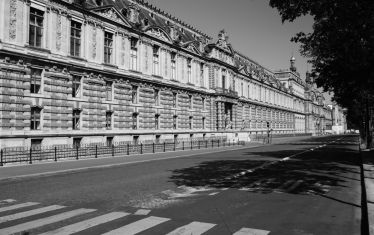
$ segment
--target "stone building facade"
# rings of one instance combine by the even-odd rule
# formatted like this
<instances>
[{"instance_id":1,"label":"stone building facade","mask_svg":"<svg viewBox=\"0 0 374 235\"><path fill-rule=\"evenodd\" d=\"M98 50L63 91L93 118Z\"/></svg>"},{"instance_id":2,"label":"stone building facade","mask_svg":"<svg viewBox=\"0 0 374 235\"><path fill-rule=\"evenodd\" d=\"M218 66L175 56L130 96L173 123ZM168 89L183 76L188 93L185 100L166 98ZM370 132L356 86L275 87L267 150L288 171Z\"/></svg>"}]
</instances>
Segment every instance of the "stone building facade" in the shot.
<instances>
[{"instance_id":1,"label":"stone building facade","mask_svg":"<svg viewBox=\"0 0 374 235\"><path fill-rule=\"evenodd\" d=\"M141 0L89 0L85 1L71 0L2 0L0 7L0 147L46 145L81 144L132 141L160 141L166 139L224 137L245 139L253 135L264 134L270 129L276 134L309 133L321 133L323 123L329 110L324 109L321 93L316 97L306 83L301 80L291 59L291 70L275 73L233 49L224 30L218 33L218 39L214 39L174 17Z\"/></svg>"}]
</instances>

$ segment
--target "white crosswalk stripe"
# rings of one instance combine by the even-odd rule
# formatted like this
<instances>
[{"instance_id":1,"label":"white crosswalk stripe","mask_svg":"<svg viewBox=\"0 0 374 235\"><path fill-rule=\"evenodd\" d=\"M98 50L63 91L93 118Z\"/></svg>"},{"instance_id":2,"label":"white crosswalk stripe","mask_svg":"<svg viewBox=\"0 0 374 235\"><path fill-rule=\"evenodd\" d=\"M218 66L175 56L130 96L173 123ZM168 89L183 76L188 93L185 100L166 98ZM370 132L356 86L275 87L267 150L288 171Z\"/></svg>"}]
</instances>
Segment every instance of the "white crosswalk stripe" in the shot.
<instances>
[{"instance_id":1,"label":"white crosswalk stripe","mask_svg":"<svg viewBox=\"0 0 374 235\"><path fill-rule=\"evenodd\" d=\"M55 210L59 209L64 208L64 206L54 205L50 206L49 206L32 210L18 213L0 217L0 223L2 223L6 222L23 218L39 214Z\"/></svg>"},{"instance_id":2,"label":"white crosswalk stripe","mask_svg":"<svg viewBox=\"0 0 374 235\"><path fill-rule=\"evenodd\" d=\"M132 223L114 230L108 232L102 235L125 235L123 234L129 235L133 235L141 232L153 227L170 220L169 218L165 218L152 216Z\"/></svg>"},{"instance_id":3,"label":"white crosswalk stripe","mask_svg":"<svg viewBox=\"0 0 374 235\"><path fill-rule=\"evenodd\" d=\"M0 230L0 234L12 234L21 232L40 227L50 224L54 223L74 217L80 215L95 211L97 211L94 209L77 209L75 210L62 213L52 216L32 221L5 228L1 229Z\"/></svg>"},{"instance_id":4,"label":"white crosswalk stripe","mask_svg":"<svg viewBox=\"0 0 374 235\"><path fill-rule=\"evenodd\" d=\"M234 235L267 235L271 232L269 231L256 229L248 228L243 228L233 234Z\"/></svg>"},{"instance_id":5,"label":"white crosswalk stripe","mask_svg":"<svg viewBox=\"0 0 374 235\"><path fill-rule=\"evenodd\" d=\"M10 206L2 207L0 208L0 212L2 212L18 209L31 206L37 205L40 203L32 202L27 202L25 203L17 204Z\"/></svg>"},{"instance_id":6,"label":"white crosswalk stripe","mask_svg":"<svg viewBox=\"0 0 374 235\"><path fill-rule=\"evenodd\" d=\"M73 224L51 231L41 234L42 235L68 235L82 231L98 225L106 223L123 217L129 215L129 213L121 212L114 212L103 215L90 219Z\"/></svg>"},{"instance_id":7,"label":"white crosswalk stripe","mask_svg":"<svg viewBox=\"0 0 374 235\"><path fill-rule=\"evenodd\" d=\"M215 224L209 223L193 222L189 224L176 229L173 231L167 234L168 235L198 235L202 234L206 232L215 226L217 225Z\"/></svg>"}]
</instances>

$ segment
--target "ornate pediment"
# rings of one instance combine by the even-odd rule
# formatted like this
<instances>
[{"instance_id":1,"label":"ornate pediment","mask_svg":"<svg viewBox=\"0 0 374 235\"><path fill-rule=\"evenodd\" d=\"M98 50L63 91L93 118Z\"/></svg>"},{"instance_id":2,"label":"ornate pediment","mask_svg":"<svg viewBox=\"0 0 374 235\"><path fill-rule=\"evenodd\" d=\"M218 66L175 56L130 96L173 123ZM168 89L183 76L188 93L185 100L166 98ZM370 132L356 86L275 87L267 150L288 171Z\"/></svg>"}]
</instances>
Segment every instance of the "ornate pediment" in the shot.
<instances>
[{"instance_id":1,"label":"ornate pediment","mask_svg":"<svg viewBox=\"0 0 374 235\"><path fill-rule=\"evenodd\" d=\"M192 52L200 55L201 53L197 47L192 43L194 42L191 42L186 45L186 49Z\"/></svg>"},{"instance_id":2,"label":"ornate pediment","mask_svg":"<svg viewBox=\"0 0 374 235\"><path fill-rule=\"evenodd\" d=\"M114 21L121 24L128 26L130 26L130 25L125 18L119 11L112 7L107 7L109 8L104 8L92 10L99 15L100 15L106 18Z\"/></svg>"},{"instance_id":3,"label":"ornate pediment","mask_svg":"<svg viewBox=\"0 0 374 235\"><path fill-rule=\"evenodd\" d=\"M159 39L166 42L171 43L172 41L172 40L164 30L160 28L156 27L152 27L145 32L146 34Z\"/></svg>"}]
</instances>

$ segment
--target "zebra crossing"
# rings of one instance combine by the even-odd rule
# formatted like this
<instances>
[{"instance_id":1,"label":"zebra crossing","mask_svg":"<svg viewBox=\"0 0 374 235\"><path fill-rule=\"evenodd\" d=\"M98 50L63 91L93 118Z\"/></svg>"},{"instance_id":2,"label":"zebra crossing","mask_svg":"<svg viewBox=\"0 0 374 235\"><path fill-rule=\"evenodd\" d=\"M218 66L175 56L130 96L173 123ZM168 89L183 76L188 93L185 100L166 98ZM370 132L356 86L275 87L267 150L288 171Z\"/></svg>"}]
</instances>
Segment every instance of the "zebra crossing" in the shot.
<instances>
[{"instance_id":1,"label":"zebra crossing","mask_svg":"<svg viewBox=\"0 0 374 235\"><path fill-rule=\"evenodd\" d=\"M106 230L95 234L114 235L134 235L146 231L150 231L154 228L173 220L170 218L152 216L148 216L148 213L137 214L118 211L119 212L100 213L97 209L81 208L77 208L73 209L63 205L54 205L44 206L37 202L18 202L13 199L0 200L0 235L21 234L28 231L30 234L49 235L61 235L78 234L87 230L100 228L100 226L104 226ZM195 221L180 226L179 222L172 228L168 227L170 231L165 231L161 234L172 235L184 235L215 234L214 229L218 224ZM233 233L233 235L268 235L270 231L244 227ZM124 219L132 216L137 219L129 220ZM116 221L115 225L110 222Z\"/></svg>"}]
</instances>

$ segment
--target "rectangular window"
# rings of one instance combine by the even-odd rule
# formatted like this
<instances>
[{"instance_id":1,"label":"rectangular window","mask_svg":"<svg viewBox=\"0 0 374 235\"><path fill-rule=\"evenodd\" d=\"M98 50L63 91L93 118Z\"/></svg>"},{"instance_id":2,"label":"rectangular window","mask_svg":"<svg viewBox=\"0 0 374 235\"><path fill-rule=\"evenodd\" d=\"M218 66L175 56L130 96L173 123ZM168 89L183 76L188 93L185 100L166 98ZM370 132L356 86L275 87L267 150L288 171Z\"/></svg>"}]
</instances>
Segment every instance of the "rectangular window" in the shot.
<instances>
[{"instance_id":1,"label":"rectangular window","mask_svg":"<svg viewBox=\"0 0 374 235\"><path fill-rule=\"evenodd\" d=\"M136 86L132 86L132 102L133 104L137 104L138 102L138 87Z\"/></svg>"},{"instance_id":2,"label":"rectangular window","mask_svg":"<svg viewBox=\"0 0 374 235\"><path fill-rule=\"evenodd\" d=\"M31 110L31 114L30 119L31 117L30 124L30 129L33 130L40 130L41 114L41 108L37 107L32 107Z\"/></svg>"},{"instance_id":3,"label":"rectangular window","mask_svg":"<svg viewBox=\"0 0 374 235\"><path fill-rule=\"evenodd\" d=\"M202 109L205 110L205 98L202 98Z\"/></svg>"},{"instance_id":4,"label":"rectangular window","mask_svg":"<svg viewBox=\"0 0 374 235\"><path fill-rule=\"evenodd\" d=\"M137 49L138 45L138 39L134 38L131 38L131 53L130 55L131 61L130 65L132 70L137 70L137 55L138 47Z\"/></svg>"},{"instance_id":5,"label":"rectangular window","mask_svg":"<svg viewBox=\"0 0 374 235\"><path fill-rule=\"evenodd\" d=\"M225 89L226 87L226 79L225 75L222 75L222 89Z\"/></svg>"},{"instance_id":6,"label":"rectangular window","mask_svg":"<svg viewBox=\"0 0 374 235\"><path fill-rule=\"evenodd\" d=\"M72 97L80 97L81 91L81 77L79 76L73 76L72 79L73 79L72 82Z\"/></svg>"},{"instance_id":7,"label":"rectangular window","mask_svg":"<svg viewBox=\"0 0 374 235\"><path fill-rule=\"evenodd\" d=\"M73 110L73 127L72 125L73 130L79 130L80 128L80 117L81 111L77 109Z\"/></svg>"},{"instance_id":8,"label":"rectangular window","mask_svg":"<svg viewBox=\"0 0 374 235\"><path fill-rule=\"evenodd\" d=\"M136 113L135 112L132 116L132 129L135 130L137 129L138 125L138 114Z\"/></svg>"},{"instance_id":9,"label":"rectangular window","mask_svg":"<svg viewBox=\"0 0 374 235\"><path fill-rule=\"evenodd\" d=\"M202 129L205 129L205 122L206 118L204 116L202 119Z\"/></svg>"},{"instance_id":10,"label":"rectangular window","mask_svg":"<svg viewBox=\"0 0 374 235\"><path fill-rule=\"evenodd\" d=\"M31 139L31 148L34 150L40 150L42 145L42 140L44 139Z\"/></svg>"},{"instance_id":11,"label":"rectangular window","mask_svg":"<svg viewBox=\"0 0 374 235\"><path fill-rule=\"evenodd\" d=\"M189 109L193 109L193 99L192 95L189 95Z\"/></svg>"},{"instance_id":12,"label":"rectangular window","mask_svg":"<svg viewBox=\"0 0 374 235\"><path fill-rule=\"evenodd\" d=\"M155 116L155 129L158 130L159 128L159 116L157 113Z\"/></svg>"},{"instance_id":13,"label":"rectangular window","mask_svg":"<svg viewBox=\"0 0 374 235\"><path fill-rule=\"evenodd\" d=\"M177 129L177 117L175 114L173 117L173 129Z\"/></svg>"},{"instance_id":14,"label":"rectangular window","mask_svg":"<svg viewBox=\"0 0 374 235\"><path fill-rule=\"evenodd\" d=\"M106 128L108 129L112 129L112 116L113 112L111 111L107 111L106 114Z\"/></svg>"},{"instance_id":15,"label":"rectangular window","mask_svg":"<svg viewBox=\"0 0 374 235\"><path fill-rule=\"evenodd\" d=\"M192 62L192 59L189 58L187 61L187 71L188 79L188 83L192 83L192 74L191 70L192 64L191 66Z\"/></svg>"},{"instance_id":16,"label":"rectangular window","mask_svg":"<svg viewBox=\"0 0 374 235\"><path fill-rule=\"evenodd\" d=\"M81 42L81 28L82 24L75 21L71 21L71 28L70 47L70 54L73 56L79 57L80 56Z\"/></svg>"},{"instance_id":17,"label":"rectangular window","mask_svg":"<svg viewBox=\"0 0 374 235\"><path fill-rule=\"evenodd\" d=\"M30 89L30 93L36 94L40 93L41 84L42 74L42 69L39 69L31 68L31 74Z\"/></svg>"},{"instance_id":18,"label":"rectangular window","mask_svg":"<svg viewBox=\"0 0 374 235\"><path fill-rule=\"evenodd\" d=\"M200 63L200 83L201 87L205 87L204 80L204 64L202 63Z\"/></svg>"},{"instance_id":19,"label":"rectangular window","mask_svg":"<svg viewBox=\"0 0 374 235\"><path fill-rule=\"evenodd\" d=\"M30 8L30 16L29 35L29 45L35 47L42 47L43 30L44 12L34 8Z\"/></svg>"},{"instance_id":20,"label":"rectangular window","mask_svg":"<svg viewBox=\"0 0 374 235\"><path fill-rule=\"evenodd\" d=\"M113 34L108 32L105 32L104 37L104 63L109 64L113 62L112 60L113 48Z\"/></svg>"},{"instance_id":21,"label":"rectangular window","mask_svg":"<svg viewBox=\"0 0 374 235\"><path fill-rule=\"evenodd\" d=\"M73 138L73 146L76 147L80 147L81 145L82 138Z\"/></svg>"},{"instance_id":22,"label":"rectangular window","mask_svg":"<svg viewBox=\"0 0 374 235\"><path fill-rule=\"evenodd\" d=\"M154 46L153 49L153 74L155 75L159 75L160 66L159 63L159 52L160 50L158 46Z\"/></svg>"},{"instance_id":23,"label":"rectangular window","mask_svg":"<svg viewBox=\"0 0 374 235\"><path fill-rule=\"evenodd\" d=\"M171 56L171 71L172 69L171 75L171 79L176 80L176 53L172 53Z\"/></svg>"},{"instance_id":24,"label":"rectangular window","mask_svg":"<svg viewBox=\"0 0 374 235\"><path fill-rule=\"evenodd\" d=\"M192 129L193 127L193 118L191 115L189 118L189 129Z\"/></svg>"},{"instance_id":25,"label":"rectangular window","mask_svg":"<svg viewBox=\"0 0 374 235\"><path fill-rule=\"evenodd\" d=\"M108 101L112 101L113 97L112 99L113 94L112 89L113 91L113 82L109 81L106 81L106 100Z\"/></svg>"},{"instance_id":26,"label":"rectangular window","mask_svg":"<svg viewBox=\"0 0 374 235\"><path fill-rule=\"evenodd\" d=\"M107 137L107 146L113 146L114 143L113 142L114 137Z\"/></svg>"},{"instance_id":27,"label":"rectangular window","mask_svg":"<svg viewBox=\"0 0 374 235\"><path fill-rule=\"evenodd\" d=\"M159 106L160 105L159 100L159 90L155 89L154 92L154 101L156 106Z\"/></svg>"},{"instance_id":28,"label":"rectangular window","mask_svg":"<svg viewBox=\"0 0 374 235\"><path fill-rule=\"evenodd\" d=\"M177 106L177 93L173 93L173 107L176 108Z\"/></svg>"}]
</instances>

